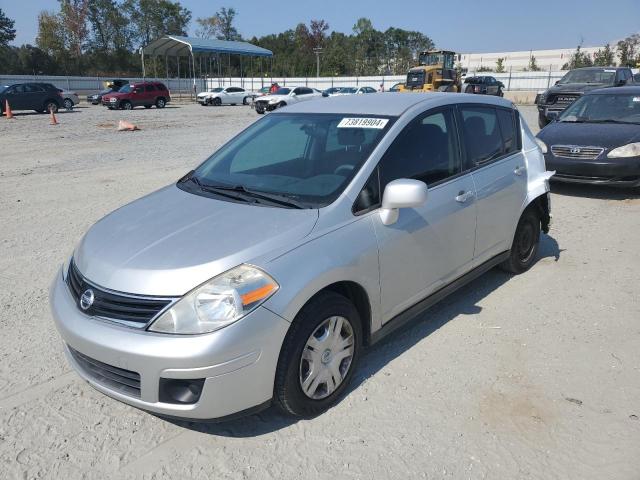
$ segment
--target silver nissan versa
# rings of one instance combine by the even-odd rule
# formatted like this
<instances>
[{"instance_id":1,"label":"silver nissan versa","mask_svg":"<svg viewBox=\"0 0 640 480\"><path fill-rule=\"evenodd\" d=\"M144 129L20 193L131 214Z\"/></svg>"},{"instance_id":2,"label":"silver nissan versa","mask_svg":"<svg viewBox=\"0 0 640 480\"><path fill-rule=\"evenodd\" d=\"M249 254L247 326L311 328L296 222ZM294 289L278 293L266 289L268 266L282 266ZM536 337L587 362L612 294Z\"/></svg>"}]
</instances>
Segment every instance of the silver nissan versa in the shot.
<instances>
[{"instance_id":1,"label":"silver nissan versa","mask_svg":"<svg viewBox=\"0 0 640 480\"><path fill-rule=\"evenodd\" d=\"M427 94L343 96L286 107L252 124L177 182L110 213L88 231L52 283L50 294L51 308L70 363L93 387L125 403L166 416L199 419L230 418L274 404L294 416L316 416L336 402L347 387L362 351L468 281L498 265L513 273L525 272L534 263L541 231L549 231L549 181L540 147L513 105L502 99L459 94Z\"/></svg>"}]
</instances>

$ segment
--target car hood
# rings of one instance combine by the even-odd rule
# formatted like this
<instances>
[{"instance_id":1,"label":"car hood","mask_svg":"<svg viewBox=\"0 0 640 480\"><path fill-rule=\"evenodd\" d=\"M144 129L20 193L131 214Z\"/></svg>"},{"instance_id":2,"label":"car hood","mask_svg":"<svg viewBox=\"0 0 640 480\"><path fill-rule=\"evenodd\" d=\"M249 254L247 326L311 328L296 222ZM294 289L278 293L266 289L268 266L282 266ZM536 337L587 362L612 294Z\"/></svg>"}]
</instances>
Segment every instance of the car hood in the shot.
<instances>
[{"instance_id":1,"label":"car hood","mask_svg":"<svg viewBox=\"0 0 640 480\"><path fill-rule=\"evenodd\" d=\"M640 141L640 125L607 124L574 123L566 122L552 122L536 135L549 146L556 145L600 146L609 149L624 145L628 143Z\"/></svg>"},{"instance_id":2,"label":"car hood","mask_svg":"<svg viewBox=\"0 0 640 480\"><path fill-rule=\"evenodd\" d=\"M86 278L99 286L118 291L144 295L179 296L211 278L240 264L251 261L270 252L293 244L308 235L313 229L318 217L318 210L274 208L223 201L192 194L170 185L116 210L99 221L87 232L74 252L74 260L80 271Z\"/></svg>"},{"instance_id":3,"label":"car hood","mask_svg":"<svg viewBox=\"0 0 640 480\"><path fill-rule=\"evenodd\" d=\"M129 94L117 92L111 92L113 93L103 94L103 98L120 98L125 97Z\"/></svg>"},{"instance_id":4,"label":"car hood","mask_svg":"<svg viewBox=\"0 0 640 480\"><path fill-rule=\"evenodd\" d=\"M561 84L553 86L547 91L548 95L550 93L558 94L556 93L583 93L600 88L609 87L612 85L605 84L579 83L570 83L566 84Z\"/></svg>"}]
</instances>

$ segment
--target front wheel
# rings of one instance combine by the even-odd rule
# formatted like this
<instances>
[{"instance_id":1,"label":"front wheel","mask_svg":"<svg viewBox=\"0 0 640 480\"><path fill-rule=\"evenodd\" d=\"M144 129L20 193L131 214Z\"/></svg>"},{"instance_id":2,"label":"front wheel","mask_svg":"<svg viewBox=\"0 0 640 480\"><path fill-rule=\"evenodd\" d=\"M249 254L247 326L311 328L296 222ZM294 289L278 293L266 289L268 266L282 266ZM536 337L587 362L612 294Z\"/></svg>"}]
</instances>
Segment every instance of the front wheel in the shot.
<instances>
[{"instance_id":1,"label":"front wheel","mask_svg":"<svg viewBox=\"0 0 640 480\"><path fill-rule=\"evenodd\" d=\"M214 106L220 106L222 103L220 98L219 97L215 97L217 98L214 98L212 103L213 103Z\"/></svg>"},{"instance_id":2,"label":"front wheel","mask_svg":"<svg viewBox=\"0 0 640 480\"><path fill-rule=\"evenodd\" d=\"M121 103L121 108L125 110L132 110L133 108L133 106L131 102L129 101L125 101Z\"/></svg>"},{"instance_id":3,"label":"front wheel","mask_svg":"<svg viewBox=\"0 0 640 480\"><path fill-rule=\"evenodd\" d=\"M501 264L501 268L511 273L518 274L522 273L530 269L534 262L538 251L541 228L540 218L534 207L530 207L525 210L520 219L517 226L512 245L509 258Z\"/></svg>"},{"instance_id":4,"label":"front wheel","mask_svg":"<svg viewBox=\"0 0 640 480\"><path fill-rule=\"evenodd\" d=\"M545 113L540 112L538 118L538 124L540 129L544 128L544 127L550 123L549 121L544 114Z\"/></svg>"},{"instance_id":5,"label":"front wheel","mask_svg":"<svg viewBox=\"0 0 640 480\"><path fill-rule=\"evenodd\" d=\"M358 312L352 302L343 296L332 292L323 292L309 302L296 317L286 336L278 362L274 390L274 397L278 406L286 413L300 417L313 417L325 411L337 402L350 381L362 348L362 327Z\"/></svg>"},{"instance_id":6,"label":"front wheel","mask_svg":"<svg viewBox=\"0 0 640 480\"><path fill-rule=\"evenodd\" d=\"M59 108L57 103L53 101L50 101L45 104L45 112L50 113L50 112L57 113Z\"/></svg>"}]
</instances>

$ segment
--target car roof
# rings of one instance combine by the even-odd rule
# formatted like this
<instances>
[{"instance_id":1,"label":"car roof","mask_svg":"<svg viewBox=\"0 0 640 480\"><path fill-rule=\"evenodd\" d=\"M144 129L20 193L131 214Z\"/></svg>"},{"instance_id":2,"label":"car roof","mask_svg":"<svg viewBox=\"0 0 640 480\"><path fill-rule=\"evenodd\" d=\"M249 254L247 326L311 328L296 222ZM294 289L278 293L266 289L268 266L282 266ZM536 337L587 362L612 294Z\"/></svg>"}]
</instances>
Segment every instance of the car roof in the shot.
<instances>
[{"instance_id":1,"label":"car roof","mask_svg":"<svg viewBox=\"0 0 640 480\"><path fill-rule=\"evenodd\" d=\"M399 116L415 105L422 104L425 108L442 104L443 99L455 101L446 103L479 103L512 108L512 103L499 97L485 97L479 99L477 95L454 93L432 92L434 93L379 93L368 95L358 95L334 96L306 102L301 102L287 107L281 113L326 113ZM277 110L272 114L277 114L281 110Z\"/></svg>"},{"instance_id":2,"label":"car roof","mask_svg":"<svg viewBox=\"0 0 640 480\"><path fill-rule=\"evenodd\" d=\"M604 70L617 70L626 69L629 67L621 67L609 66L605 67L597 66L591 66L589 67L584 67L572 69L572 71L577 70L595 70L599 71Z\"/></svg>"},{"instance_id":3,"label":"car roof","mask_svg":"<svg viewBox=\"0 0 640 480\"><path fill-rule=\"evenodd\" d=\"M609 88L600 88L589 91L584 95L601 95L612 94L610 95L619 94L625 94L640 95L640 85L638 86L623 86L615 88L607 87Z\"/></svg>"}]
</instances>

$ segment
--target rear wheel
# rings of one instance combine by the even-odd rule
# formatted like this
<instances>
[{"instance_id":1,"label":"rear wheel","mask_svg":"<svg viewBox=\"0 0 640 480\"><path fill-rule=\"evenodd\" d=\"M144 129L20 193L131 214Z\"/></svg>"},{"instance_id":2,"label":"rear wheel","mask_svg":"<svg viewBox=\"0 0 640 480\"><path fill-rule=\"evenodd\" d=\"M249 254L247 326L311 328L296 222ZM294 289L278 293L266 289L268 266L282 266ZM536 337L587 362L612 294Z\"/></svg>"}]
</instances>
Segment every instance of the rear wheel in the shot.
<instances>
[{"instance_id":1,"label":"rear wheel","mask_svg":"<svg viewBox=\"0 0 640 480\"><path fill-rule=\"evenodd\" d=\"M518 223L510 253L510 257L499 266L507 271L516 274L522 273L528 270L533 265L538 251L541 228L540 218L534 207L529 207L523 213Z\"/></svg>"},{"instance_id":2,"label":"rear wheel","mask_svg":"<svg viewBox=\"0 0 640 480\"><path fill-rule=\"evenodd\" d=\"M298 417L312 417L325 411L338 401L350 381L362 348L362 328L359 313L350 300L333 292L322 292L302 308L289 329L281 351L276 372L274 395L277 404L285 412Z\"/></svg>"},{"instance_id":3,"label":"rear wheel","mask_svg":"<svg viewBox=\"0 0 640 480\"><path fill-rule=\"evenodd\" d=\"M64 100L63 105L66 110L72 110L74 106L74 102L70 99L68 98Z\"/></svg>"},{"instance_id":4,"label":"rear wheel","mask_svg":"<svg viewBox=\"0 0 640 480\"><path fill-rule=\"evenodd\" d=\"M249 103L249 97L244 97L243 100L242 104L244 105L248 105Z\"/></svg>"},{"instance_id":5,"label":"rear wheel","mask_svg":"<svg viewBox=\"0 0 640 480\"><path fill-rule=\"evenodd\" d=\"M133 108L133 106L131 102L129 101L123 101L121 104L121 108L125 110L132 110Z\"/></svg>"},{"instance_id":6,"label":"rear wheel","mask_svg":"<svg viewBox=\"0 0 640 480\"><path fill-rule=\"evenodd\" d=\"M156 108L160 109L164 108L166 104L166 100L164 98L160 97L161 98L157 98L155 104Z\"/></svg>"}]
</instances>

